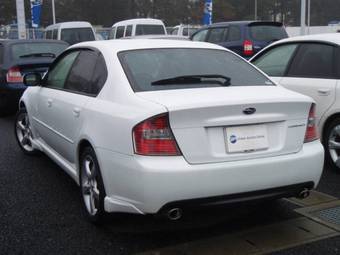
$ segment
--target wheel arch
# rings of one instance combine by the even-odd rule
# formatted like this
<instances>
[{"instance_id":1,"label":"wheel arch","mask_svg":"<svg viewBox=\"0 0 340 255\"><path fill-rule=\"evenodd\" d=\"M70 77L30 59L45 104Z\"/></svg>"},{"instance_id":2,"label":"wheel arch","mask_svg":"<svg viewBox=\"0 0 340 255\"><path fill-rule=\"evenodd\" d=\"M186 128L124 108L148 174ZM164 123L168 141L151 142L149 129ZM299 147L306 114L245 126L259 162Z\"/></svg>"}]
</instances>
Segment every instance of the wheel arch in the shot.
<instances>
[{"instance_id":1,"label":"wheel arch","mask_svg":"<svg viewBox=\"0 0 340 255\"><path fill-rule=\"evenodd\" d=\"M340 112L335 112L337 113L334 113L327 118L323 125L320 136L322 142L324 142L324 137L326 133L327 129L331 122L332 123L335 119L339 118L340 120Z\"/></svg>"}]
</instances>

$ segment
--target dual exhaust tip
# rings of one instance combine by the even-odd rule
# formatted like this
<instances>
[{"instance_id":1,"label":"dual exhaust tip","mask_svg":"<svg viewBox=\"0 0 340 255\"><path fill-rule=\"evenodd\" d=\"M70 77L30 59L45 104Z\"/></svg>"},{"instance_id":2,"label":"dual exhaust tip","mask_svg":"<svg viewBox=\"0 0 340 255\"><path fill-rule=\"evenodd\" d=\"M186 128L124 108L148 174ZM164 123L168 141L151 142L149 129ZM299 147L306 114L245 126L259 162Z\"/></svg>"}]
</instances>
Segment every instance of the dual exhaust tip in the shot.
<instances>
[{"instance_id":1,"label":"dual exhaust tip","mask_svg":"<svg viewBox=\"0 0 340 255\"><path fill-rule=\"evenodd\" d=\"M174 221L180 220L182 218L183 214L183 213L182 209L178 208L172 208L166 212L166 216L169 220ZM310 190L306 188L307 189L304 189L299 193L297 197L300 199L304 199L310 196Z\"/></svg>"}]
</instances>

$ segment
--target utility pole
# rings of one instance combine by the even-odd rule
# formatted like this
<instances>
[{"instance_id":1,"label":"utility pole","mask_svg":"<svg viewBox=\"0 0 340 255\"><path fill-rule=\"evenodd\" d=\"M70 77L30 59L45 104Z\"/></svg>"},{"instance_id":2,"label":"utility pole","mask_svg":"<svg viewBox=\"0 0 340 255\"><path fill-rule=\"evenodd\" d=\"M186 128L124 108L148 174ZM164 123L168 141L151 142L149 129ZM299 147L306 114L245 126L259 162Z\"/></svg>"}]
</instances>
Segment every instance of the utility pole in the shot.
<instances>
[{"instance_id":1,"label":"utility pole","mask_svg":"<svg viewBox=\"0 0 340 255\"><path fill-rule=\"evenodd\" d=\"M308 18L307 22L308 30L308 34L310 34L311 17L311 0L308 0Z\"/></svg>"},{"instance_id":2,"label":"utility pole","mask_svg":"<svg viewBox=\"0 0 340 255\"><path fill-rule=\"evenodd\" d=\"M257 3L258 5L258 0L255 0L255 8L254 17L256 22L258 19L258 7Z\"/></svg>"},{"instance_id":3,"label":"utility pole","mask_svg":"<svg viewBox=\"0 0 340 255\"><path fill-rule=\"evenodd\" d=\"M57 23L56 22L55 6L55 0L52 0L52 10L53 24Z\"/></svg>"},{"instance_id":4,"label":"utility pole","mask_svg":"<svg viewBox=\"0 0 340 255\"><path fill-rule=\"evenodd\" d=\"M301 31L301 35L305 35L306 33L306 0L301 0Z\"/></svg>"}]
</instances>

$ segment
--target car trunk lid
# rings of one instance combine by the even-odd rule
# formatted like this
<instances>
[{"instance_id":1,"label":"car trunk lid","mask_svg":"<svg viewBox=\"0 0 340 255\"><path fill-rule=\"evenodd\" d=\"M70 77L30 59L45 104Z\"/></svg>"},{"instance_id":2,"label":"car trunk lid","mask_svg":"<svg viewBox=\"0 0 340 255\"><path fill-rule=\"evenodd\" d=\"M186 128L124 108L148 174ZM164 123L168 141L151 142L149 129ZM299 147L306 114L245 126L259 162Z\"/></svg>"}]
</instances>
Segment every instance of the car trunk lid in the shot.
<instances>
[{"instance_id":1,"label":"car trunk lid","mask_svg":"<svg viewBox=\"0 0 340 255\"><path fill-rule=\"evenodd\" d=\"M274 156L299 152L303 146L308 114L311 104L311 99L277 86L249 86L247 87L210 88L202 89L191 89L143 92L135 93L140 97L164 106L168 109L171 127L176 140L186 160L191 164L214 163Z\"/></svg>"}]
</instances>

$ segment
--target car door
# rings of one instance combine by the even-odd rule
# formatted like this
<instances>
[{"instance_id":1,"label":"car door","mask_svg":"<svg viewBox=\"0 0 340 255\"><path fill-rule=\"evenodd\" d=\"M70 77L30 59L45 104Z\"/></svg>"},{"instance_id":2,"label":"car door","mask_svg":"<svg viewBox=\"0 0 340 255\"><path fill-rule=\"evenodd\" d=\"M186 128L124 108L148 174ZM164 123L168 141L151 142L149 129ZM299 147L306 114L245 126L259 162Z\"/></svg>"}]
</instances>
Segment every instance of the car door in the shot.
<instances>
[{"instance_id":1,"label":"car door","mask_svg":"<svg viewBox=\"0 0 340 255\"><path fill-rule=\"evenodd\" d=\"M322 117L335 101L335 95L337 83L335 63L336 61L337 48L333 45L321 43L302 43L299 47L284 77L280 80L280 84L287 88L311 97L317 102L316 115L318 123Z\"/></svg>"},{"instance_id":2,"label":"car door","mask_svg":"<svg viewBox=\"0 0 340 255\"><path fill-rule=\"evenodd\" d=\"M92 96L87 89L91 81L95 66L98 53L91 50L83 49L79 51L73 51L66 55L53 68L47 77L46 85L42 89L40 93L38 105L38 114L42 129L41 136L46 143L50 147L65 159L71 163L75 163L76 140L78 136L84 120L83 109L87 102Z\"/></svg>"}]
</instances>

